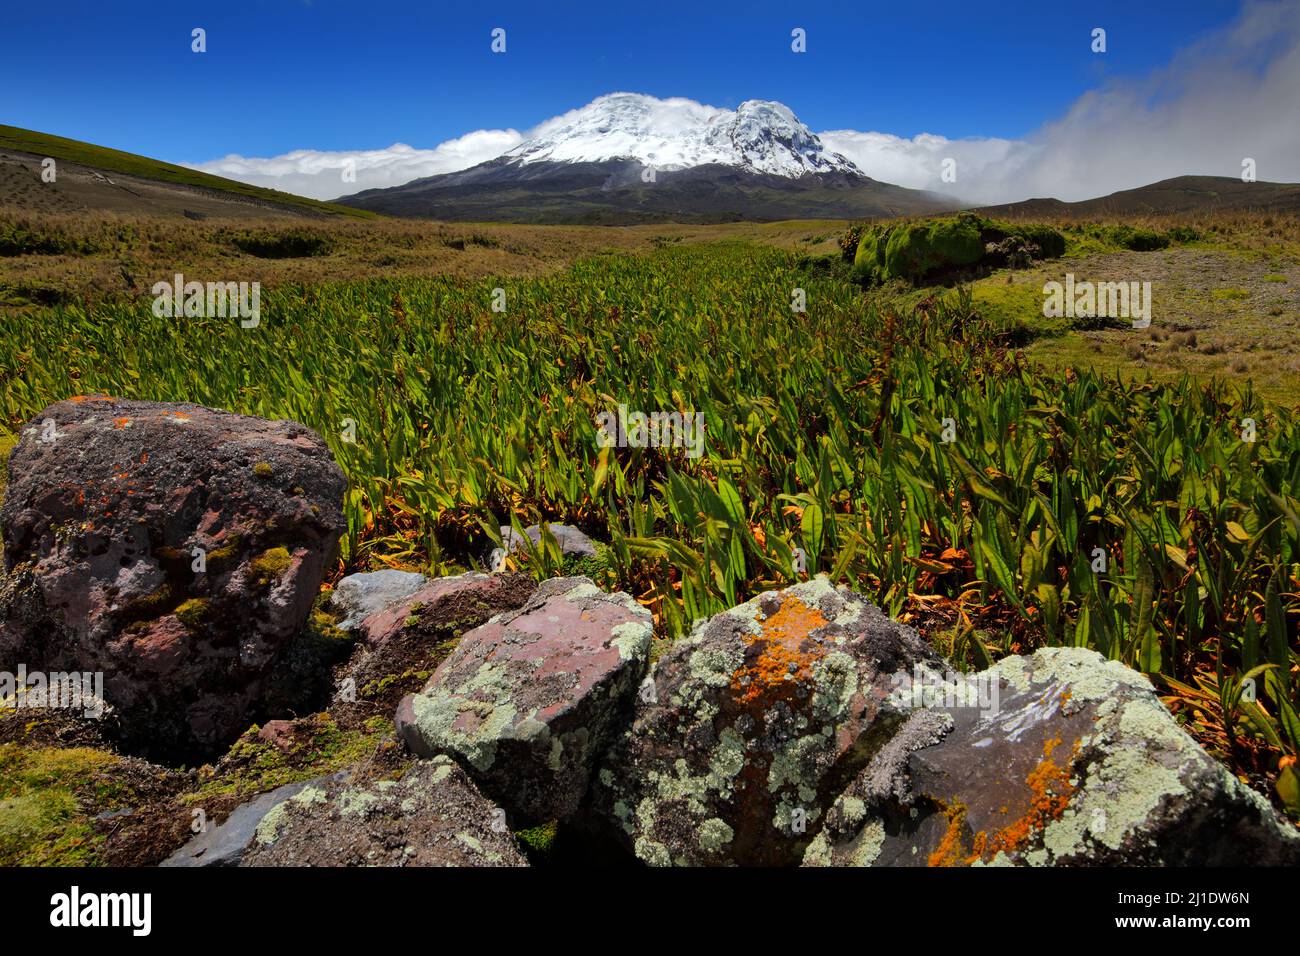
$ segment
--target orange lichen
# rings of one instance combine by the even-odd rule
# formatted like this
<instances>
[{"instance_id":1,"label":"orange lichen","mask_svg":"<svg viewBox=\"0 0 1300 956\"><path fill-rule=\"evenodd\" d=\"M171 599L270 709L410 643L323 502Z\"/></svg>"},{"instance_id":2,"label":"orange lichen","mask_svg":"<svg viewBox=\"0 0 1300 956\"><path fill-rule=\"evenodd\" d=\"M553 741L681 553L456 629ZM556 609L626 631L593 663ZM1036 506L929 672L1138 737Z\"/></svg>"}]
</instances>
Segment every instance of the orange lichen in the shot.
<instances>
[{"instance_id":1,"label":"orange lichen","mask_svg":"<svg viewBox=\"0 0 1300 956\"><path fill-rule=\"evenodd\" d=\"M811 666L825 654L824 648L808 639L809 633L829 623L819 610L809 607L797 598L787 596L778 610L760 623L760 632L749 636L750 646L743 665L733 673L730 684L736 700L745 705L761 704L765 706L791 694L799 682L809 681L812 676Z\"/></svg>"},{"instance_id":2,"label":"orange lichen","mask_svg":"<svg viewBox=\"0 0 1300 956\"><path fill-rule=\"evenodd\" d=\"M963 836L967 829L967 808L957 800L941 805L949 823L942 838L928 860L929 866L951 866L970 865L978 861L990 862L1000 852L1011 854L1025 849L1034 835L1062 816L1074 794L1074 787L1070 781L1070 769L1078 744L1077 740L1069 759L1059 766L1053 758L1053 752L1063 743L1058 737L1045 741L1042 759L1026 778L1030 793L1028 808L1016 820L992 834L982 830L974 834L969 853L963 849ZM1005 805L999 812L1007 813Z\"/></svg>"},{"instance_id":3,"label":"orange lichen","mask_svg":"<svg viewBox=\"0 0 1300 956\"><path fill-rule=\"evenodd\" d=\"M131 424L131 419L128 417L120 417L115 419L114 420L114 425L116 429L123 429L127 427Z\"/></svg>"},{"instance_id":4,"label":"orange lichen","mask_svg":"<svg viewBox=\"0 0 1300 956\"><path fill-rule=\"evenodd\" d=\"M1028 776L1026 781L1030 789L1029 809L1016 820L990 836L982 832L976 835L973 846L974 858L990 860L1000 852L1012 853L1023 849L1034 834L1040 832L1064 813L1074 793L1074 788L1070 781L1070 770L1074 754L1060 766L1052 757L1054 751L1062 743L1058 737L1045 741L1043 759Z\"/></svg>"},{"instance_id":5,"label":"orange lichen","mask_svg":"<svg viewBox=\"0 0 1300 956\"><path fill-rule=\"evenodd\" d=\"M928 857L927 864L931 867L948 867L969 865L975 858L965 855L962 837L966 827L967 808L959 802L944 806L944 813L948 820L948 825L937 847Z\"/></svg>"}]
</instances>

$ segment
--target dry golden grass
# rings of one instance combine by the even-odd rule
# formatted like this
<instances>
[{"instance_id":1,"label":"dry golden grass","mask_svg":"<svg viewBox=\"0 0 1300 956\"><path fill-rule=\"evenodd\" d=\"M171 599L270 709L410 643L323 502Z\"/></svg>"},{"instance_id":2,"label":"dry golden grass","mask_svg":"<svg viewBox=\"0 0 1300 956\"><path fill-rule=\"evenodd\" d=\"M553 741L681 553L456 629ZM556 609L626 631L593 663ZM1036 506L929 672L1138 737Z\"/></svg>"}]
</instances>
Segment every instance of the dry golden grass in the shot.
<instances>
[{"instance_id":1,"label":"dry golden grass","mask_svg":"<svg viewBox=\"0 0 1300 956\"><path fill-rule=\"evenodd\" d=\"M756 241L787 249L828 255L846 224L838 221L796 221L768 224L744 223L715 225L559 226L445 223L411 220L190 220L105 213L31 213L0 207L0 305L7 307L136 297L177 272L201 281L259 281L266 287L368 278L443 275L463 277L545 275L594 254L648 250L667 243L719 240ZM239 246L251 238L274 244L297 237L320 246L313 254L276 258L250 253Z\"/></svg>"}]
</instances>

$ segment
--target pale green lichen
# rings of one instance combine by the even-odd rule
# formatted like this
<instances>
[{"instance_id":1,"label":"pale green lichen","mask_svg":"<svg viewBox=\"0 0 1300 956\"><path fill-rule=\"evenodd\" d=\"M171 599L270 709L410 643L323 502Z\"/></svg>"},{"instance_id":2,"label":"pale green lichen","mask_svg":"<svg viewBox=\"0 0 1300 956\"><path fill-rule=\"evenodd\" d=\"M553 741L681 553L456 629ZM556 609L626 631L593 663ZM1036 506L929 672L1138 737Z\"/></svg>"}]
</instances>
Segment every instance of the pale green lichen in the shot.
<instances>
[{"instance_id":1,"label":"pale green lichen","mask_svg":"<svg viewBox=\"0 0 1300 956\"><path fill-rule=\"evenodd\" d=\"M265 814L255 830L255 838L259 844L266 845L274 842L282 825L287 821L290 806L308 808L326 803L326 794L323 788L315 785L306 787L293 796L275 806Z\"/></svg>"},{"instance_id":2,"label":"pale green lichen","mask_svg":"<svg viewBox=\"0 0 1300 956\"><path fill-rule=\"evenodd\" d=\"M596 598L605 596L605 592L602 592L595 584L588 580L584 580L566 592L563 597L570 602L579 601L590 598Z\"/></svg>"},{"instance_id":3,"label":"pale green lichen","mask_svg":"<svg viewBox=\"0 0 1300 956\"><path fill-rule=\"evenodd\" d=\"M510 680L505 668L495 662L488 662L466 683L463 694L454 694L441 687L430 688L412 699L415 726L423 739L432 746L451 750L459 754L481 773L494 765L499 739L514 735L511 729L519 713L510 700ZM454 726L457 720L469 711L479 718L472 730L466 731Z\"/></svg>"},{"instance_id":4,"label":"pale green lichen","mask_svg":"<svg viewBox=\"0 0 1300 956\"><path fill-rule=\"evenodd\" d=\"M703 822L698 829L697 837L700 846L706 853L715 853L721 850L734 839L734 832L730 826L720 818L714 817Z\"/></svg>"},{"instance_id":5,"label":"pale green lichen","mask_svg":"<svg viewBox=\"0 0 1300 956\"><path fill-rule=\"evenodd\" d=\"M339 813L346 817L365 817L380 805L383 797L378 793L358 788L349 788L342 791L338 798Z\"/></svg>"},{"instance_id":6,"label":"pale green lichen","mask_svg":"<svg viewBox=\"0 0 1300 956\"><path fill-rule=\"evenodd\" d=\"M673 864L671 855L667 848L662 844L640 836L635 842L634 848L636 856L651 866L660 867L667 867Z\"/></svg>"},{"instance_id":7,"label":"pale green lichen","mask_svg":"<svg viewBox=\"0 0 1300 956\"><path fill-rule=\"evenodd\" d=\"M837 723L849 712L852 700L859 688L857 666L852 657L840 651L834 651L814 663L812 669L814 691L811 702L813 714L820 720Z\"/></svg>"},{"instance_id":8,"label":"pale green lichen","mask_svg":"<svg viewBox=\"0 0 1300 956\"><path fill-rule=\"evenodd\" d=\"M646 620L625 622L614 627L610 643L619 651L620 659L624 661L643 660L648 653L653 634L652 620L647 613Z\"/></svg>"},{"instance_id":9,"label":"pale green lichen","mask_svg":"<svg viewBox=\"0 0 1300 956\"><path fill-rule=\"evenodd\" d=\"M457 838L461 843L474 852L478 854L483 854L484 850L482 842L472 835L466 832L457 833Z\"/></svg>"}]
</instances>

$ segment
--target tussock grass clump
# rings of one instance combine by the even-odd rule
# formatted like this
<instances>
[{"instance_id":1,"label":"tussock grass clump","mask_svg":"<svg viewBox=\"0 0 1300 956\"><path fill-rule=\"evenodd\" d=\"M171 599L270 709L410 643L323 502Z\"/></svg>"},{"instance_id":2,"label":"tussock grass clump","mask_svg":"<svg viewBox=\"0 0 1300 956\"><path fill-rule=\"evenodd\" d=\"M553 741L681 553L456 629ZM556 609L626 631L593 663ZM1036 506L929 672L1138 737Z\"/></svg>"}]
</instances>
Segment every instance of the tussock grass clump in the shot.
<instances>
[{"instance_id":1,"label":"tussock grass clump","mask_svg":"<svg viewBox=\"0 0 1300 956\"><path fill-rule=\"evenodd\" d=\"M251 232L233 237L231 241L240 250L254 256L267 259L302 258L327 254L331 248L331 241L325 236L302 230L292 230L277 233L269 232Z\"/></svg>"}]
</instances>

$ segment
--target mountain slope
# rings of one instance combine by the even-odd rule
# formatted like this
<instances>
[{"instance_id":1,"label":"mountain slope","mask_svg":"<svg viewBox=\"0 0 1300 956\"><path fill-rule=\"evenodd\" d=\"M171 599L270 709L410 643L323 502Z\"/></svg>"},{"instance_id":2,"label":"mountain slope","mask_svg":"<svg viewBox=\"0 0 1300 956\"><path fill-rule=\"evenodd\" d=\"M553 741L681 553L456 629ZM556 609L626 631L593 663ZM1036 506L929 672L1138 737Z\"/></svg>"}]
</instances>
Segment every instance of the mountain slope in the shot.
<instances>
[{"instance_id":1,"label":"mountain slope","mask_svg":"<svg viewBox=\"0 0 1300 956\"><path fill-rule=\"evenodd\" d=\"M315 216L369 216L364 211L259 187L141 156L76 140L0 124L0 202L45 209L53 199L55 209L102 208L122 211L182 213L182 208L196 208L209 215L235 215L252 209L263 214L269 209ZM59 162L58 177L53 184L40 180L41 163L47 156Z\"/></svg>"},{"instance_id":2,"label":"mountain slope","mask_svg":"<svg viewBox=\"0 0 1300 956\"><path fill-rule=\"evenodd\" d=\"M1077 218L1259 210L1277 212L1300 211L1300 185L1262 182L1246 183L1235 177L1181 176L1133 189L1120 191L1103 197L1073 202L1041 198L982 208L978 211L995 216L1018 218L1047 216Z\"/></svg>"},{"instance_id":3,"label":"mountain slope","mask_svg":"<svg viewBox=\"0 0 1300 956\"><path fill-rule=\"evenodd\" d=\"M510 221L540 223L710 222L802 218L870 218L953 209L953 200L870 180L847 158L831 151L781 103L749 100L733 111L704 106L689 100L662 100L637 94L607 95L539 126L530 139L497 158L462 171L420 179L399 187L369 190L336 200L342 204L394 215L468 221Z\"/></svg>"}]
</instances>

